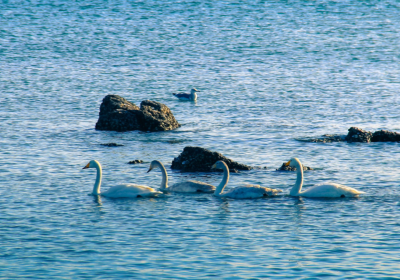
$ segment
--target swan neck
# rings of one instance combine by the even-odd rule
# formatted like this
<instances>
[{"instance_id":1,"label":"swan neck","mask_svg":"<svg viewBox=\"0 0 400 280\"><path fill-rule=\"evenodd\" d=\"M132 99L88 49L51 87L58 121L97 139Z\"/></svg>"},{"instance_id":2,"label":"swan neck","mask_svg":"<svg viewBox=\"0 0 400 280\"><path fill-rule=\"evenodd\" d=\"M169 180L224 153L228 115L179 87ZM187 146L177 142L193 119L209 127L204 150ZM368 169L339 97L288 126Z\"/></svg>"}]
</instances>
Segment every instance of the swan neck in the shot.
<instances>
[{"instance_id":1,"label":"swan neck","mask_svg":"<svg viewBox=\"0 0 400 280\"><path fill-rule=\"evenodd\" d=\"M160 169L162 173L162 178L161 187L159 188L163 189L167 189L168 187L168 177L167 172L164 166L161 162L157 162L157 164Z\"/></svg>"},{"instance_id":2,"label":"swan neck","mask_svg":"<svg viewBox=\"0 0 400 280\"><path fill-rule=\"evenodd\" d=\"M297 178L295 184L291 190L290 193L290 195L294 196L298 196L301 192L302 187L303 183L303 167L300 161L296 159L295 158L297 173Z\"/></svg>"},{"instance_id":3,"label":"swan neck","mask_svg":"<svg viewBox=\"0 0 400 280\"><path fill-rule=\"evenodd\" d=\"M93 190L92 194L95 195L100 195L100 191L102 176L102 170L101 166L97 163L96 163L95 167L97 171L96 178L96 179Z\"/></svg>"},{"instance_id":4,"label":"swan neck","mask_svg":"<svg viewBox=\"0 0 400 280\"><path fill-rule=\"evenodd\" d=\"M223 171L223 176L222 180L218 186L217 187L214 193L216 196L221 195L224 189L228 183L229 179L229 170L227 166L225 165L224 164Z\"/></svg>"}]
</instances>

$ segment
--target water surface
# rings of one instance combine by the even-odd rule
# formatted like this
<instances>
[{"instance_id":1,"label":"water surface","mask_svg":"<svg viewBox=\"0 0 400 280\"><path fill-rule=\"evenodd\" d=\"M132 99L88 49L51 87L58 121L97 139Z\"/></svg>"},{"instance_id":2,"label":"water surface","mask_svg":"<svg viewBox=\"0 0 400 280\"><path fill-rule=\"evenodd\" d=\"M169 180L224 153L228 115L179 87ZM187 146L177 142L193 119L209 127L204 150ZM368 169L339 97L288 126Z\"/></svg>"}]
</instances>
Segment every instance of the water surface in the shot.
<instances>
[{"instance_id":1,"label":"water surface","mask_svg":"<svg viewBox=\"0 0 400 280\"><path fill-rule=\"evenodd\" d=\"M399 132L400 40L398 35L400 7L396 1L287 1L205 2L185 1L83 1L32 1L28 3L10 0L0 2L0 220L0 276L9 279L27 278L60 279L82 278L115 279L260 279L312 279L325 277L353 279L396 278L400 272L398 262L400 234L399 221L399 143L350 144L346 143L304 143L295 139L331 134L346 134L349 127L356 126L372 131L383 129ZM222 174L182 173L170 169L171 161L180 154L185 146L201 146L245 164L269 168L232 174L229 187L249 183L283 189L283 196L256 200L224 200L206 194L194 195L172 194L160 199L109 199L90 196L95 177L95 170L82 170L89 160L96 159L103 164L104 188L120 182L140 183L155 187L161 184L161 172L146 173L150 162L156 158L166 165L172 183L193 178L217 185ZM94 130L101 102L106 94L117 94L138 105L146 99L162 102L170 108L182 127L173 131L157 133L132 132L120 133ZM295 173L274 171L293 156L300 158L305 165L319 169L305 173L305 187L325 181L339 182L367 193L358 199L300 199L287 196L295 180ZM196 103L178 101L171 93L177 91L189 91L193 86L201 91ZM107 147L100 145L111 142L125 145L120 147ZM144 164L130 165L126 162L142 159Z\"/></svg>"}]
</instances>

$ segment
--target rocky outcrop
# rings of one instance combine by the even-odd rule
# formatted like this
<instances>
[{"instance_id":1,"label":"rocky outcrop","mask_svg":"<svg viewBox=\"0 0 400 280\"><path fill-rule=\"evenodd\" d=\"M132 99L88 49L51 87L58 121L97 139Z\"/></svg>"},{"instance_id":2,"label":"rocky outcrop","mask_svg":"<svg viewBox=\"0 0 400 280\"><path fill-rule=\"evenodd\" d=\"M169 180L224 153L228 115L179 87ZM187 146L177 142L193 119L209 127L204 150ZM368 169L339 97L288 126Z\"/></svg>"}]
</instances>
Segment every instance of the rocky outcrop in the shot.
<instances>
[{"instance_id":1,"label":"rocky outcrop","mask_svg":"<svg viewBox=\"0 0 400 280\"><path fill-rule=\"evenodd\" d=\"M392 132L385 130L381 130L373 133L372 136L371 142L400 142L400 133Z\"/></svg>"},{"instance_id":2,"label":"rocky outcrop","mask_svg":"<svg viewBox=\"0 0 400 280\"><path fill-rule=\"evenodd\" d=\"M383 130L377 131L373 133L368 131L365 131L359 128L355 127L351 127L348 134L345 139L349 142L363 142L367 143L372 142L400 142L400 133L393 132L385 130Z\"/></svg>"},{"instance_id":3,"label":"rocky outcrop","mask_svg":"<svg viewBox=\"0 0 400 280\"><path fill-rule=\"evenodd\" d=\"M347 136L341 135L334 135L326 134L319 138L310 138L296 139L304 142L310 142L325 143L346 141L350 143L355 142L361 142L365 143L376 142L400 142L400 133L393 132L384 130L377 131L373 133L369 131L366 131L356 127L349 127Z\"/></svg>"},{"instance_id":4,"label":"rocky outcrop","mask_svg":"<svg viewBox=\"0 0 400 280\"><path fill-rule=\"evenodd\" d=\"M345 138L346 141L351 143L352 142L363 142L367 143L371 142L372 134L371 132L362 130L362 129L355 127L350 127L347 135Z\"/></svg>"},{"instance_id":5,"label":"rocky outcrop","mask_svg":"<svg viewBox=\"0 0 400 280\"><path fill-rule=\"evenodd\" d=\"M344 141L345 137L344 135L338 135L326 134L319 138L302 138L296 139L296 140L304 142L324 143L340 142Z\"/></svg>"},{"instance_id":6,"label":"rocky outcrop","mask_svg":"<svg viewBox=\"0 0 400 280\"><path fill-rule=\"evenodd\" d=\"M177 157L172 161L171 169L176 169L184 171L195 172L206 172L213 171L211 168L213 164L220 160L224 161L233 172L237 170L249 170L253 169L253 167L242 164L236 162L228 158L217 152L213 152L203 148L199 147L191 147L189 146L184 148L183 152Z\"/></svg>"},{"instance_id":7,"label":"rocky outcrop","mask_svg":"<svg viewBox=\"0 0 400 280\"><path fill-rule=\"evenodd\" d=\"M163 131L172 130L176 128L180 127L180 125L176 120L171 111L167 106L161 103L149 100L141 101L140 110L143 115L144 122L142 124L142 129L140 130L147 131Z\"/></svg>"},{"instance_id":8,"label":"rocky outcrop","mask_svg":"<svg viewBox=\"0 0 400 280\"><path fill-rule=\"evenodd\" d=\"M180 127L180 125L176 120L171 111L166 105L158 102L148 100L142 101L140 108L128 101L124 98L117 95L108 95L104 98L100 108L99 118L95 128L98 130L107 130L120 132L137 130L144 131L162 131L171 130Z\"/></svg>"}]
</instances>

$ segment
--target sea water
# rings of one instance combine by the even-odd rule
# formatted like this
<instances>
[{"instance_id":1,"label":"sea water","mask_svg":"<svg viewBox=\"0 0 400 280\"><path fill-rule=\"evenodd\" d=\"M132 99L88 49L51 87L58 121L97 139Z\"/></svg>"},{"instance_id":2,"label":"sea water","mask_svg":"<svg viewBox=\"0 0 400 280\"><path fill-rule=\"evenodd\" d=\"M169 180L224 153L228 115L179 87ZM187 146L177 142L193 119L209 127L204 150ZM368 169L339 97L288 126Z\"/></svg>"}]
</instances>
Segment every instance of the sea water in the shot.
<instances>
[{"instance_id":1,"label":"sea water","mask_svg":"<svg viewBox=\"0 0 400 280\"><path fill-rule=\"evenodd\" d=\"M399 90L400 86L400 5L396 0L374 1L149 1L23 1L3 0L0 5L0 278L5 279L290 279L343 278L394 279L400 277L400 206L399 143L311 143L298 140L328 133L346 135L348 127L355 126L372 131L383 129L400 132ZM279 197L253 200L220 199L208 194L168 194L165 198L143 199L111 199L90 196L95 178L95 169L81 170L90 160L97 159L103 165L103 190L122 182L143 184L159 188L162 174L157 170L146 174L150 161L157 159L165 164L172 183L193 179L215 184L221 180L221 173L182 173L170 169L171 162L187 146L197 146L218 152L238 162L261 168L232 174L227 188L250 183L284 190ZM94 129L102 99L109 94L117 94L138 105L148 99L167 104L182 127L172 131L155 133L98 131ZM306 165L317 170L305 172L305 188L326 181L341 183L367 193L355 199L307 199L287 196L297 177L294 172L276 172L277 168L292 157L297 157ZM196 103L179 101L171 93L179 91L188 92L194 87L201 91ZM136 159L144 160L144 164L130 165L126 163ZM104 143L116 143L124 146L108 147Z\"/></svg>"}]
</instances>

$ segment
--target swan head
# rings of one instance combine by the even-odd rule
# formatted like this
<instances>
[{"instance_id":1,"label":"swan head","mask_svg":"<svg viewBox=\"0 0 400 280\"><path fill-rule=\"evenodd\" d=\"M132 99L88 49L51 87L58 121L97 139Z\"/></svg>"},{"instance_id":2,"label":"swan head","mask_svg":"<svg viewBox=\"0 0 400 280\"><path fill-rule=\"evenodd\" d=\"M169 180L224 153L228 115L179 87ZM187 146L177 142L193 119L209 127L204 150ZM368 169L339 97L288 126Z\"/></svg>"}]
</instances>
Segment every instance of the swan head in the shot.
<instances>
[{"instance_id":1,"label":"swan head","mask_svg":"<svg viewBox=\"0 0 400 280\"><path fill-rule=\"evenodd\" d=\"M195 88L194 88L192 89L191 90L191 94L195 93L196 92L201 92Z\"/></svg>"},{"instance_id":2,"label":"swan head","mask_svg":"<svg viewBox=\"0 0 400 280\"><path fill-rule=\"evenodd\" d=\"M285 166L293 167L297 167L297 166L299 162L300 161L296 158L292 158L287 162L286 161Z\"/></svg>"},{"instance_id":3,"label":"swan head","mask_svg":"<svg viewBox=\"0 0 400 280\"><path fill-rule=\"evenodd\" d=\"M146 172L148 173L155 168L159 167L160 166L160 162L156 160L154 160L150 163L149 170Z\"/></svg>"},{"instance_id":4,"label":"swan head","mask_svg":"<svg viewBox=\"0 0 400 280\"><path fill-rule=\"evenodd\" d=\"M84 169L91 168L95 168L100 165L98 161L94 160L92 160L84 167L82 168Z\"/></svg>"},{"instance_id":5,"label":"swan head","mask_svg":"<svg viewBox=\"0 0 400 280\"><path fill-rule=\"evenodd\" d=\"M210 168L215 169L221 169L228 168L228 167L225 162L221 161L218 161Z\"/></svg>"}]
</instances>

